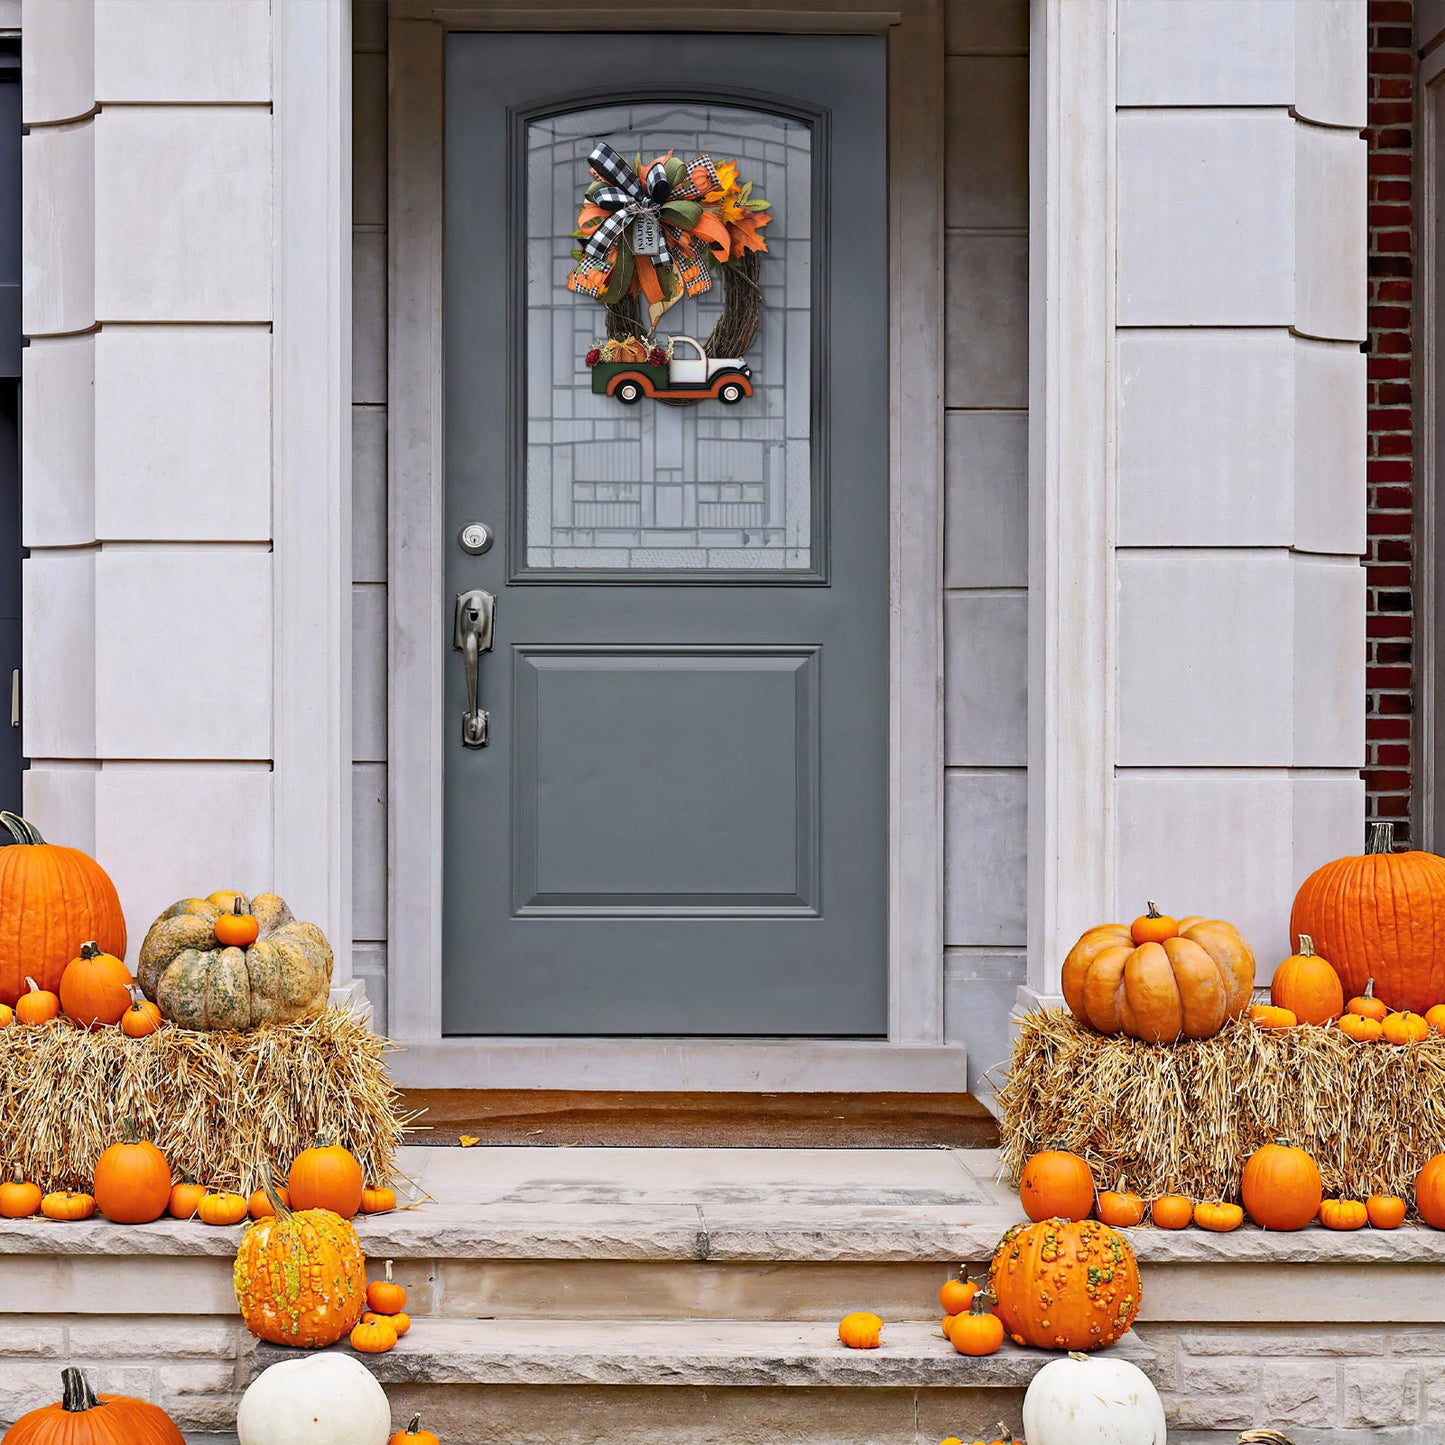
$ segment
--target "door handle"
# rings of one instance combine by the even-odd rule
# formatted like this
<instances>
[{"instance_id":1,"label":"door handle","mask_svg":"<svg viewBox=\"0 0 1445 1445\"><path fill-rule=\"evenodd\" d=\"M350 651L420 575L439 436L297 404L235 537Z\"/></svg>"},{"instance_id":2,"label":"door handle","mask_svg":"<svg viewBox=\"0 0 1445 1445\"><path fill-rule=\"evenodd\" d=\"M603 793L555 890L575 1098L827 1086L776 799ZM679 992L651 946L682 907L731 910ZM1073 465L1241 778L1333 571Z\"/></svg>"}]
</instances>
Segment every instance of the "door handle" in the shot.
<instances>
[{"instance_id":1,"label":"door handle","mask_svg":"<svg viewBox=\"0 0 1445 1445\"><path fill-rule=\"evenodd\" d=\"M492 650L495 598L483 589L473 589L457 595L454 618L454 650L462 651L466 694L466 709L463 715L462 739L464 747L479 748L486 746L488 739L488 712L479 708L479 670L480 654Z\"/></svg>"}]
</instances>

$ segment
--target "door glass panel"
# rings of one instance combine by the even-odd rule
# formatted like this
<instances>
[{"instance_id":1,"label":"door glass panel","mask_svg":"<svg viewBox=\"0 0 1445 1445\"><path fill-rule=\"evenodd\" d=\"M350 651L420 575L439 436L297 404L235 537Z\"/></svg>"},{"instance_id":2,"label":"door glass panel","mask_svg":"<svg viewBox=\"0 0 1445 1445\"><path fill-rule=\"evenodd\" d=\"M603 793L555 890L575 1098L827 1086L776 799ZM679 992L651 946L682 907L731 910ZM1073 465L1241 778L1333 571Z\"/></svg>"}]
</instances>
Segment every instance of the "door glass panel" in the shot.
<instances>
[{"instance_id":1,"label":"door glass panel","mask_svg":"<svg viewBox=\"0 0 1445 1445\"><path fill-rule=\"evenodd\" d=\"M650 102L589 108L531 121L527 126L527 323L525 561L528 570L817 572L814 552L812 277L813 132L802 120L714 102ZM640 151L644 164L672 149L684 160L699 153L737 162L739 173L773 207L758 279L763 292L762 324L745 363L752 368L753 393L733 406L711 398L686 406L645 398L631 405L593 391L584 355L606 336L606 310L593 298L566 290L582 193L591 178L586 159L600 139L630 160ZM705 343L722 308L723 281L716 275L710 292L678 302L659 320L658 337L683 334Z\"/></svg>"}]
</instances>

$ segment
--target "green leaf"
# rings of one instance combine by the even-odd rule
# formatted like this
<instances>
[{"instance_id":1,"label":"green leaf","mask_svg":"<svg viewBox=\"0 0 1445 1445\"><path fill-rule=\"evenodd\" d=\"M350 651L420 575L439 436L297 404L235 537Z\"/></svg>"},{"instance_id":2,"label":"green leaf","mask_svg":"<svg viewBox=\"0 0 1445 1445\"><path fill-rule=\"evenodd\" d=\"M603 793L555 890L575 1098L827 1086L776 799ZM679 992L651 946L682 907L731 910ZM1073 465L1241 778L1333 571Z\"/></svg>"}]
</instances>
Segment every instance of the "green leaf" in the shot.
<instances>
[{"instance_id":1,"label":"green leaf","mask_svg":"<svg viewBox=\"0 0 1445 1445\"><path fill-rule=\"evenodd\" d=\"M656 268L665 298L670 298L677 294L680 284L678 276L674 267L670 265L658 265Z\"/></svg>"},{"instance_id":2,"label":"green leaf","mask_svg":"<svg viewBox=\"0 0 1445 1445\"><path fill-rule=\"evenodd\" d=\"M580 264L584 256L584 252L580 249L575 249L569 254Z\"/></svg>"},{"instance_id":3,"label":"green leaf","mask_svg":"<svg viewBox=\"0 0 1445 1445\"><path fill-rule=\"evenodd\" d=\"M632 167L636 175L641 177L643 173L643 164L640 150L635 155L633 160Z\"/></svg>"},{"instance_id":4,"label":"green leaf","mask_svg":"<svg viewBox=\"0 0 1445 1445\"><path fill-rule=\"evenodd\" d=\"M610 305L618 303L627 295L633 279L635 268L633 257L629 248L619 245L616 260L610 275L608 283L600 298L603 304Z\"/></svg>"},{"instance_id":5,"label":"green leaf","mask_svg":"<svg viewBox=\"0 0 1445 1445\"><path fill-rule=\"evenodd\" d=\"M603 182L599 180L593 180L587 187L584 193L585 198L590 201L602 186Z\"/></svg>"},{"instance_id":6,"label":"green leaf","mask_svg":"<svg viewBox=\"0 0 1445 1445\"><path fill-rule=\"evenodd\" d=\"M749 198L753 188L754 182L749 179L740 189L740 197L741 201L746 202Z\"/></svg>"},{"instance_id":7,"label":"green leaf","mask_svg":"<svg viewBox=\"0 0 1445 1445\"><path fill-rule=\"evenodd\" d=\"M689 230L696 224L702 213L702 205L696 201L681 200L668 202L659 209L662 219L685 230Z\"/></svg>"},{"instance_id":8,"label":"green leaf","mask_svg":"<svg viewBox=\"0 0 1445 1445\"><path fill-rule=\"evenodd\" d=\"M771 209L771 202L764 200L759 201L751 201L746 204L746 209L755 212L762 212Z\"/></svg>"},{"instance_id":9,"label":"green leaf","mask_svg":"<svg viewBox=\"0 0 1445 1445\"><path fill-rule=\"evenodd\" d=\"M686 177L686 170L685 163L679 158L675 156L664 161L664 167L670 186L675 187L681 183Z\"/></svg>"}]
</instances>

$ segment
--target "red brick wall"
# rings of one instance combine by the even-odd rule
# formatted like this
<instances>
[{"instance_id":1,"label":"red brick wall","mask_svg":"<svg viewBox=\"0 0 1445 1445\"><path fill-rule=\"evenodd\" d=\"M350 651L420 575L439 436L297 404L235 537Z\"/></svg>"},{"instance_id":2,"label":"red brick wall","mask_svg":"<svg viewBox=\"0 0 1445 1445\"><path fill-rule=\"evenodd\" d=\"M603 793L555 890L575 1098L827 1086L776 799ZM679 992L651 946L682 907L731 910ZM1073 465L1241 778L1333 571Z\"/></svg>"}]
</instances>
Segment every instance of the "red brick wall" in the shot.
<instances>
[{"instance_id":1,"label":"red brick wall","mask_svg":"<svg viewBox=\"0 0 1445 1445\"><path fill-rule=\"evenodd\" d=\"M1415 114L1414 0L1369 0L1369 257L1367 493L1368 517L1366 707L1367 766L1365 772L1368 819L1394 821L1399 842L1411 841L1412 782L1415 757L1413 632L1415 601L1413 584L1415 459L1412 324L1416 280L1413 178Z\"/></svg>"}]
</instances>

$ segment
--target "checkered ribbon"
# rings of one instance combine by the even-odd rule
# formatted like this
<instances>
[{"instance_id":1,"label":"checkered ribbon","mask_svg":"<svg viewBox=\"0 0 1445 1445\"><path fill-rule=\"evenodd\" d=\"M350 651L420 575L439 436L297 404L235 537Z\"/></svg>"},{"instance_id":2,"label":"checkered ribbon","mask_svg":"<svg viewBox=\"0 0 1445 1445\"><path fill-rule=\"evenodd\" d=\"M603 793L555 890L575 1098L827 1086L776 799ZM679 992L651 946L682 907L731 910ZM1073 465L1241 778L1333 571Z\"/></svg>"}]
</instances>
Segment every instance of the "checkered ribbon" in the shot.
<instances>
[{"instance_id":1,"label":"checkered ribbon","mask_svg":"<svg viewBox=\"0 0 1445 1445\"><path fill-rule=\"evenodd\" d=\"M631 166L605 142L599 142L589 157L589 167L603 184L590 198L591 203L610 213L596 227L584 245L584 253L595 260L603 260L633 221L639 217L649 217L659 221L659 246L657 257L659 264L670 264L672 258L658 214L662 205L670 198L671 188L664 166L660 160L648 168L645 187Z\"/></svg>"},{"instance_id":2,"label":"checkered ribbon","mask_svg":"<svg viewBox=\"0 0 1445 1445\"><path fill-rule=\"evenodd\" d=\"M685 161L682 179L670 186L662 160L647 168L645 185L630 165L605 142L599 142L589 158L589 167L602 184L586 203L609 211L583 243L581 260L568 278L568 289L600 295L612 270L612 250L637 215L656 215L668 201L701 200L721 185L713 158L705 152ZM676 263L678 276L687 295L697 296L711 289L713 281L705 242L679 227L659 219L659 264Z\"/></svg>"}]
</instances>

